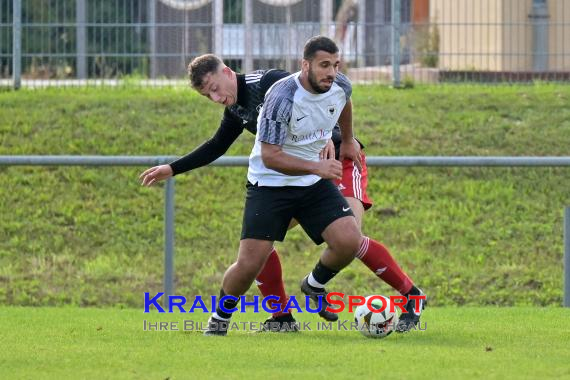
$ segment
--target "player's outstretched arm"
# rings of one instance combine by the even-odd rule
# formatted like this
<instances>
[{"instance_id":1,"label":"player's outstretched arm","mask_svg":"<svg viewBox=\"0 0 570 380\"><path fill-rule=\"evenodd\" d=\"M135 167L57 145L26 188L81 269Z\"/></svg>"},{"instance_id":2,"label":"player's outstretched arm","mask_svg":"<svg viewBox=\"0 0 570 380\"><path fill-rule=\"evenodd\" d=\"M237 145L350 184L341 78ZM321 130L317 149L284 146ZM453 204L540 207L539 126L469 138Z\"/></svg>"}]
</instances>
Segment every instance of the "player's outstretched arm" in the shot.
<instances>
[{"instance_id":1,"label":"player's outstretched arm","mask_svg":"<svg viewBox=\"0 0 570 380\"><path fill-rule=\"evenodd\" d=\"M207 165L214 161L223 155L244 130L244 125L241 120L230 113L226 107L223 118L218 129L212 138L208 140L191 152L180 158L170 163L174 175L181 174Z\"/></svg>"},{"instance_id":2,"label":"player's outstretched arm","mask_svg":"<svg viewBox=\"0 0 570 380\"><path fill-rule=\"evenodd\" d=\"M173 176L173 171L170 165L166 164L167 165L161 165L152 167L146 170L140 174L139 178L143 186L152 186L153 184L163 180L165 180Z\"/></svg>"},{"instance_id":3,"label":"player's outstretched arm","mask_svg":"<svg viewBox=\"0 0 570 380\"><path fill-rule=\"evenodd\" d=\"M143 186L150 186L157 182L167 179L175 175L183 173L209 164L223 155L243 131L244 127L240 120L226 110L220 126L212 138L208 140L191 152L167 165L163 165L152 167L141 173L139 177Z\"/></svg>"}]
</instances>

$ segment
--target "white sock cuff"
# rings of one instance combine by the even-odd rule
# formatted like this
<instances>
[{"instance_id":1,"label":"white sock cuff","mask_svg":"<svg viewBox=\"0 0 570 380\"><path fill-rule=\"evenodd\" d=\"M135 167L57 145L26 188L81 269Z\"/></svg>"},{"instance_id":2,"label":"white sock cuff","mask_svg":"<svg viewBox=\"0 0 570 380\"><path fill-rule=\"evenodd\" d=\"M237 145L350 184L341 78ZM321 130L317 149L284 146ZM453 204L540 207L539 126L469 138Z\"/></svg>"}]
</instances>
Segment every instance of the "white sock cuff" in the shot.
<instances>
[{"instance_id":1,"label":"white sock cuff","mask_svg":"<svg viewBox=\"0 0 570 380\"><path fill-rule=\"evenodd\" d=\"M225 322L230 321L230 318L224 318L220 316L215 312L212 314L212 317L218 319L218 320L227 321Z\"/></svg>"},{"instance_id":2,"label":"white sock cuff","mask_svg":"<svg viewBox=\"0 0 570 380\"><path fill-rule=\"evenodd\" d=\"M313 287L318 288L324 288L325 286L325 285L320 283L316 280L311 272L308 277L308 284Z\"/></svg>"}]
</instances>

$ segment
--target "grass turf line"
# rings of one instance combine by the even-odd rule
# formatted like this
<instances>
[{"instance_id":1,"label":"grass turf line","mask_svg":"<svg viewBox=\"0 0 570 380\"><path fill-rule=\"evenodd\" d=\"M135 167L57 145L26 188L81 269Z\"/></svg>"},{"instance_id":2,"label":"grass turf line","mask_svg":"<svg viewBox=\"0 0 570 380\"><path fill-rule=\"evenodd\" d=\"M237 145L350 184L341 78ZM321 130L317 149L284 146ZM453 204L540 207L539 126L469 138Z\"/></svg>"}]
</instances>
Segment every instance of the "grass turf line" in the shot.
<instances>
[{"instance_id":1,"label":"grass turf line","mask_svg":"<svg viewBox=\"0 0 570 380\"><path fill-rule=\"evenodd\" d=\"M181 326L183 319L206 322L208 314L144 314L141 309L122 309L1 307L2 322L0 354L0 378L51 378L55 379L98 378L144 379L227 378L232 379L292 378L353 378L357 376L403 376L410 379L465 379L488 378L504 379L567 378L570 374L567 359L570 355L568 343L570 310L559 308L434 307L426 309L422 321L426 329L403 335L393 334L382 340L368 339L353 331L306 331L296 334L254 333L233 331L226 337L205 337L196 332L172 331L143 331L143 321L179 321ZM262 321L266 314L235 314L234 321ZM297 313L297 320L316 326L318 316ZM340 319L352 319L352 314L342 313Z\"/></svg>"}]
</instances>

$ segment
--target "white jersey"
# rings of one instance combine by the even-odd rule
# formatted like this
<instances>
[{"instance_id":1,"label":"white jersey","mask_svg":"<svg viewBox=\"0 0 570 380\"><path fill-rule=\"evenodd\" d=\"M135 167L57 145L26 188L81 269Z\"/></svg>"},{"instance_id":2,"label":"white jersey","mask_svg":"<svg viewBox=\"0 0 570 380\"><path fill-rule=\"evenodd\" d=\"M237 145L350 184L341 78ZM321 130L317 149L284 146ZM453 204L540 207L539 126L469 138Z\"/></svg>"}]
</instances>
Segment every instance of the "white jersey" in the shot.
<instances>
[{"instance_id":1,"label":"white jersey","mask_svg":"<svg viewBox=\"0 0 570 380\"><path fill-rule=\"evenodd\" d=\"M351 95L352 88L349 79L340 72L328 92L320 94L314 94L306 91L299 82L300 71L276 82L267 92L263 106L258 117L258 127L255 144L249 158L248 181L259 186L310 186L322 178L316 175L291 176L266 168L261 157L261 142L282 146L283 151L293 156L310 161L319 161L319 154L331 137L333 129L337 122L342 111Z\"/></svg>"}]
</instances>

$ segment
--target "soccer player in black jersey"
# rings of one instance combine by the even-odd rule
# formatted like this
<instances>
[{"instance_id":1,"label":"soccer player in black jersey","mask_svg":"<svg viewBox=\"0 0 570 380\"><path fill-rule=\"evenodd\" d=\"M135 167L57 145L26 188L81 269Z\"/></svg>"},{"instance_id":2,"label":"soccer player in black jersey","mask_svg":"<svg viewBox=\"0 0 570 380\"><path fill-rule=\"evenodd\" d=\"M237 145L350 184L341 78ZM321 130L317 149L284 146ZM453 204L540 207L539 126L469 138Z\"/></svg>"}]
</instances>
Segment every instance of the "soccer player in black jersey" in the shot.
<instances>
[{"instance_id":1,"label":"soccer player in black jersey","mask_svg":"<svg viewBox=\"0 0 570 380\"><path fill-rule=\"evenodd\" d=\"M218 130L211 138L191 152L170 164L157 166L145 170L140 176L143 185L148 186L175 175L207 165L223 155L244 129L255 135L257 128L257 118L267 90L276 82L290 74L281 70L259 70L246 75L235 73L213 54L206 54L195 59L191 62L188 69L192 87L212 101L225 106L223 117ZM367 246L356 256L379 277L401 293L405 295L416 290L410 278L402 271L389 252L381 243L369 239ZM373 205L366 193L367 179L367 171L364 152L360 153L361 168L357 168L353 160L345 159L342 163L342 179L334 180L335 184L347 200L360 228L363 213ZM286 304L288 299L282 279L282 270L278 254L273 247L263 269L255 279L263 296L276 295L279 299L278 306L282 309ZM332 140L335 145L329 144L321 154L321 158L339 158L341 135L337 125L333 131ZM286 328L290 327L294 319L290 313L277 312L265 322L276 322L286 324ZM335 320L338 316L323 309L319 315L328 320ZM355 144L359 150L363 146L355 140Z\"/></svg>"}]
</instances>

